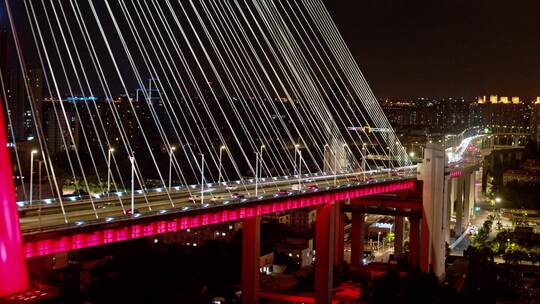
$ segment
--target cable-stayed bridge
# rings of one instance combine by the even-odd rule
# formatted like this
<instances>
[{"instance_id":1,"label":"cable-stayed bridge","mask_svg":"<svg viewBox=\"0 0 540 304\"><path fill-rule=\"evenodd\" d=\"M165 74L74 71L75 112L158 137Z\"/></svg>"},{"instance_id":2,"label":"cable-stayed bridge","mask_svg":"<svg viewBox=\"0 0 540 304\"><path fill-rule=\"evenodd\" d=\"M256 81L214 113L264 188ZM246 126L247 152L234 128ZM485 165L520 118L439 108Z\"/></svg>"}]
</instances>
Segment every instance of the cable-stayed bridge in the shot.
<instances>
[{"instance_id":1,"label":"cable-stayed bridge","mask_svg":"<svg viewBox=\"0 0 540 304\"><path fill-rule=\"evenodd\" d=\"M407 209L416 238L411 240L412 262L428 267L436 258L422 259L420 242L434 239L419 236L437 225L425 213L425 208L443 194L442 182L433 187L431 176L444 178L445 152L434 146L426 150L437 155L421 173L430 190L424 189L423 208L416 169L382 111L350 51L321 0L283 1L262 0L244 1L29 1L2 1L9 25L8 37L10 60L1 60L1 103L6 130L0 130L2 221L0 225L1 264L11 271L1 271L0 296L24 290L28 285L25 258L241 219L244 224L244 303L252 303L256 297L257 272L249 262L258 259L258 228L261 215L317 205L317 264L317 299L325 304L332 275L324 265L333 259L334 228L339 221L342 202L361 204L379 194L417 195L412 203L401 205L392 199L385 207Z\"/></svg>"}]
</instances>

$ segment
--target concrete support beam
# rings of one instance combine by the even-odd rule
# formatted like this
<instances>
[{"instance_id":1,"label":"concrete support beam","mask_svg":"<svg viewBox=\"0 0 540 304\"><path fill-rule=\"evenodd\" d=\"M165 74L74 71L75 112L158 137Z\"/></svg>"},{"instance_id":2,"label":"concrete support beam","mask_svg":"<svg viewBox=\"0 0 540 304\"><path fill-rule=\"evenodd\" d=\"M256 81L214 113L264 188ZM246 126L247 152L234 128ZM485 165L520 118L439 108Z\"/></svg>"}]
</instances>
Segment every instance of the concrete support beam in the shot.
<instances>
[{"instance_id":1,"label":"concrete support beam","mask_svg":"<svg viewBox=\"0 0 540 304\"><path fill-rule=\"evenodd\" d=\"M466 173L464 174L463 197L463 226L466 227L469 225L470 219L471 201L470 203L471 187L471 175L470 173Z\"/></svg>"},{"instance_id":2,"label":"concrete support beam","mask_svg":"<svg viewBox=\"0 0 540 304\"><path fill-rule=\"evenodd\" d=\"M316 250L315 277L315 298L317 304L331 304L332 295L331 291L333 286L333 266L335 226L335 219L336 207L333 202L330 204L322 205L317 210L315 245Z\"/></svg>"},{"instance_id":3,"label":"concrete support beam","mask_svg":"<svg viewBox=\"0 0 540 304\"><path fill-rule=\"evenodd\" d=\"M344 259L344 238L345 218L345 214L342 212L340 212L340 208L343 202L336 202L335 204L336 212L335 210L334 233L335 231L334 240L334 254L333 265L336 266L340 265Z\"/></svg>"},{"instance_id":4,"label":"concrete support beam","mask_svg":"<svg viewBox=\"0 0 540 304\"><path fill-rule=\"evenodd\" d=\"M419 256L420 246L419 242L420 240L420 218L409 218L409 250L408 261L410 269L414 269L419 266Z\"/></svg>"},{"instance_id":5,"label":"concrete support beam","mask_svg":"<svg viewBox=\"0 0 540 304\"><path fill-rule=\"evenodd\" d=\"M242 223L243 230L242 243L242 298L242 303L245 304L258 303L259 297L259 269L260 247L260 230L261 216L256 216L254 217L245 218Z\"/></svg>"},{"instance_id":6,"label":"concrete support beam","mask_svg":"<svg viewBox=\"0 0 540 304\"><path fill-rule=\"evenodd\" d=\"M446 207L444 203L444 192L445 184L444 180L445 154L444 148L440 145L434 144L428 144L424 151L424 160L420 168L420 176L417 178L423 182L422 192L423 204L423 212L421 228L420 261L420 267L422 271L427 271L431 270L440 278L444 277L445 269L445 239L446 229L445 225L446 211Z\"/></svg>"},{"instance_id":7,"label":"concrete support beam","mask_svg":"<svg viewBox=\"0 0 540 304\"><path fill-rule=\"evenodd\" d=\"M445 209L445 226L447 229L445 232L445 242L449 243L451 242L450 237L450 228L451 216L453 209L453 202L451 198L452 190L452 182L453 178L448 177L446 178L445 179L445 187L444 191L445 195L443 205L444 203Z\"/></svg>"},{"instance_id":8,"label":"concrete support beam","mask_svg":"<svg viewBox=\"0 0 540 304\"><path fill-rule=\"evenodd\" d=\"M455 178L451 178L450 181L450 202L451 210L450 208L451 214L451 215L454 214L455 210L455 203L457 195L457 179Z\"/></svg>"},{"instance_id":9,"label":"concrete support beam","mask_svg":"<svg viewBox=\"0 0 540 304\"><path fill-rule=\"evenodd\" d=\"M360 212L352 212L351 241L351 266L359 266L363 264L362 262L364 249L365 231L365 214Z\"/></svg>"},{"instance_id":10,"label":"concrete support beam","mask_svg":"<svg viewBox=\"0 0 540 304\"><path fill-rule=\"evenodd\" d=\"M399 216L395 216L395 220L394 224L395 224L394 230L395 234L394 241L394 256L396 257L400 257L403 253L403 236L404 224L403 217Z\"/></svg>"},{"instance_id":11,"label":"concrete support beam","mask_svg":"<svg viewBox=\"0 0 540 304\"><path fill-rule=\"evenodd\" d=\"M456 197L456 202L455 206L456 214L456 218L455 231L456 237L458 237L462 234L463 230L463 177L461 176L457 178Z\"/></svg>"},{"instance_id":12,"label":"concrete support beam","mask_svg":"<svg viewBox=\"0 0 540 304\"><path fill-rule=\"evenodd\" d=\"M470 193L469 204L470 208L469 215L470 213L470 218L474 218L474 211L476 200L476 172L472 172L470 176Z\"/></svg>"}]
</instances>

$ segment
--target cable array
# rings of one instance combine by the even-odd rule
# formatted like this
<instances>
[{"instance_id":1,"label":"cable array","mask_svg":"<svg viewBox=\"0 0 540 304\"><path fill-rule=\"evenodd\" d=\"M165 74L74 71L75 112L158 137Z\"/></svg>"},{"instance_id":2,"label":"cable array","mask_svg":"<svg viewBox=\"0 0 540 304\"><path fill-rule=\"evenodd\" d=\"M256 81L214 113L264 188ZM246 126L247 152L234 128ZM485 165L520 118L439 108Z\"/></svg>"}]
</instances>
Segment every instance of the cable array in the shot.
<instances>
[{"instance_id":1,"label":"cable array","mask_svg":"<svg viewBox=\"0 0 540 304\"><path fill-rule=\"evenodd\" d=\"M9 0L5 0L18 62L17 69L26 89L26 101L31 109L40 161L44 162L46 179L52 196L61 207L64 222L73 221L65 210L67 190L86 197L93 218L103 217L104 198L115 203L124 215L133 214L136 208L162 208L165 200L169 207L177 207L180 195L188 196L193 204L203 203L205 197L223 199L213 192L213 184L223 188L219 195L241 197L282 191L291 185L282 180L298 179L299 188L312 182L314 176L323 176L314 183L336 186L338 178L345 181L366 179L366 173L410 166L410 161L327 10L321 0L283 1L266 0L232 1L204 0L191 1L173 0L96 0L22 1L24 18L15 20ZM44 98L37 101L27 74L30 67L42 71ZM0 77L3 98L8 106L4 79ZM24 59L28 55L38 59L29 66ZM29 28L25 36L17 32L17 27ZM159 188L159 202L149 189ZM24 158L15 152L19 169ZM131 192L130 202L123 192ZM11 137L17 142L12 128Z\"/></svg>"}]
</instances>

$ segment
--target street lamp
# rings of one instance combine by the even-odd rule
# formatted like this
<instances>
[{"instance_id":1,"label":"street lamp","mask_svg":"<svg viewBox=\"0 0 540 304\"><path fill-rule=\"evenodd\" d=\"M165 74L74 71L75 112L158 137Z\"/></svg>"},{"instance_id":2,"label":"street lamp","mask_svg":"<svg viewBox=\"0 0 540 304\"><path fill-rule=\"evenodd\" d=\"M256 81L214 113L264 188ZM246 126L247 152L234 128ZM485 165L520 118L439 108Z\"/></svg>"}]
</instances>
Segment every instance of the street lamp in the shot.
<instances>
[{"instance_id":1,"label":"street lamp","mask_svg":"<svg viewBox=\"0 0 540 304\"><path fill-rule=\"evenodd\" d=\"M38 188L38 195L39 195L38 199L41 200L42 198L42 187L41 183L42 171L42 166L44 162L40 160L38 162L38 179L39 183Z\"/></svg>"},{"instance_id":2,"label":"street lamp","mask_svg":"<svg viewBox=\"0 0 540 304\"><path fill-rule=\"evenodd\" d=\"M294 175L298 174L297 173L297 166L296 168L297 162L297 154L300 146L299 144L295 144L294 161Z\"/></svg>"},{"instance_id":3,"label":"street lamp","mask_svg":"<svg viewBox=\"0 0 540 304\"><path fill-rule=\"evenodd\" d=\"M334 163L333 161L334 169L334 187L336 187L337 183L337 152L334 148L333 155L334 153Z\"/></svg>"},{"instance_id":4,"label":"street lamp","mask_svg":"<svg viewBox=\"0 0 540 304\"><path fill-rule=\"evenodd\" d=\"M171 146L169 153L169 173L168 178L169 176L169 181L168 185L169 191L170 191L172 184L172 171L173 155L175 150L176 152L176 148L175 146Z\"/></svg>"},{"instance_id":5,"label":"street lamp","mask_svg":"<svg viewBox=\"0 0 540 304\"><path fill-rule=\"evenodd\" d=\"M109 196L110 190L110 181L112 172L111 171L111 155L114 151L114 148L110 148L108 151L108 156L107 165L108 169L107 174L107 193Z\"/></svg>"},{"instance_id":6,"label":"street lamp","mask_svg":"<svg viewBox=\"0 0 540 304\"><path fill-rule=\"evenodd\" d=\"M391 147L387 146L388 154L387 153L388 159L388 169L390 170L392 166L391 163L391 159L390 148Z\"/></svg>"},{"instance_id":7,"label":"street lamp","mask_svg":"<svg viewBox=\"0 0 540 304\"><path fill-rule=\"evenodd\" d=\"M329 163L326 157L327 153L326 155L326 149L330 147L329 146L328 144L325 144L323 148L323 170L325 174L327 173L326 170L324 170L326 164L330 164Z\"/></svg>"},{"instance_id":8,"label":"street lamp","mask_svg":"<svg viewBox=\"0 0 540 304\"><path fill-rule=\"evenodd\" d=\"M225 144L220 147L219 154L219 160L218 177L218 184L221 183L222 175L222 158L223 150L227 149L226 148Z\"/></svg>"},{"instance_id":9,"label":"street lamp","mask_svg":"<svg viewBox=\"0 0 540 304\"><path fill-rule=\"evenodd\" d=\"M378 232L377 245L377 251L380 251L380 241L381 231Z\"/></svg>"},{"instance_id":10,"label":"street lamp","mask_svg":"<svg viewBox=\"0 0 540 304\"><path fill-rule=\"evenodd\" d=\"M259 168L259 177L263 178L262 177L263 167L264 162L263 161L263 149L266 149L266 147L264 144L260 146L259 155L259 159L260 163Z\"/></svg>"},{"instance_id":11,"label":"street lamp","mask_svg":"<svg viewBox=\"0 0 540 304\"><path fill-rule=\"evenodd\" d=\"M367 144L365 143L363 143L362 148L362 162L361 167L362 165L363 178L364 182L366 179L366 166L367 148Z\"/></svg>"},{"instance_id":12,"label":"street lamp","mask_svg":"<svg viewBox=\"0 0 540 304\"><path fill-rule=\"evenodd\" d=\"M347 163L346 172L349 172L349 165L347 157L346 149L350 148L349 147L347 143L343 144L343 153L344 158L343 158Z\"/></svg>"},{"instance_id":13,"label":"street lamp","mask_svg":"<svg viewBox=\"0 0 540 304\"><path fill-rule=\"evenodd\" d=\"M34 156L38 151L34 149L34 150L31 151L30 164L30 188L29 197L30 205L32 205L33 195L33 170Z\"/></svg>"},{"instance_id":14,"label":"street lamp","mask_svg":"<svg viewBox=\"0 0 540 304\"><path fill-rule=\"evenodd\" d=\"M301 171L302 159L302 155L301 150L298 150L299 158L299 163L298 180L298 186L299 184L298 190L301 190L302 187L301 182Z\"/></svg>"},{"instance_id":15,"label":"street lamp","mask_svg":"<svg viewBox=\"0 0 540 304\"><path fill-rule=\"evenodd\" d=\"M496 203L499 203L503 200L499 197L496 197L495 200Z\"/></svg>"},{"instance_id":16,"label":"street lamp","mask_svg":"<svg viewBox=\"0 0 540 304\"><path fill-rule=\"evenodd\" d=\"M201 154L201 205L204 204L204 166L205 162L204 158L204 154L201 153L200 156Z\"/></svg>"},{"instance_id":17,"label":"street lamp","mask_svg":"<svg viewBox=\"0 0 540 304\"><path fill-rule=\"evenodd\" d=\"M260 148L259 152L256 152L256 163L255 182L255 196L258 196L258 188L259 178L262 177L263 164L262 155L263 150L265 147L265 145L261 145Z\"/></svg>"},{"instance_id":18,"label":"street lamp","mask_svg":"<svg viewBox=\"0 0 540 304\"><path fill-rule=\"evenodd\" d=\"M135 193L135 188L134 190L135 184L135 157L133 156L129 156L130 161L131 165L131 215L134 215L135 213L135 197L134 199Z\"/></svg>"}]
</instances>

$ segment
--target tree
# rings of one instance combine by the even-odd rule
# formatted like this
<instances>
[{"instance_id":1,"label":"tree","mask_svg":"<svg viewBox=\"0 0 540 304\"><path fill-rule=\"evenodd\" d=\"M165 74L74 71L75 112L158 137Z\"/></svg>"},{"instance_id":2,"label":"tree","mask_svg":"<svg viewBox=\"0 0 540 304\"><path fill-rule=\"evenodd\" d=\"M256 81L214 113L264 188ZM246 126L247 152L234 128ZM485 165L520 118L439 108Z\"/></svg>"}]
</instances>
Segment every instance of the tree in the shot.
<instances>
[{"instance_id":1,"label":"tree","mask_svg":"<svg viewBox=\"0 0 540 304\"><path fill-rule=\"evenodd\" d=\"M395 238L395 233L393 232L388 232L385 236L384 240L383 241L384 244L388 244L393 242Z\"/></svg>"}]
</instances>

